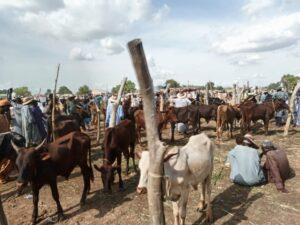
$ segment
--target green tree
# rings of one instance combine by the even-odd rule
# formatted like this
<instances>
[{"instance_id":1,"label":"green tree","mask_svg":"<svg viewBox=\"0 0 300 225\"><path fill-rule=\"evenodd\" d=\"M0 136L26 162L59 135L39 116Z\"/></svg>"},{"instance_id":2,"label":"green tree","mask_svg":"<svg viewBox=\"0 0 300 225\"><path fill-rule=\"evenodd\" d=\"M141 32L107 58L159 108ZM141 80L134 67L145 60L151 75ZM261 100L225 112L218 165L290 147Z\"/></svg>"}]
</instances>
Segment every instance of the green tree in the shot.
<instances>
[{"instance_id":1,"label":"green tree","mask_svg":"<svg viewBox=\"0 0 300 225\"><path fill-rule=\"evenodd\" d=\"M206 87L207 85L209 89L212 90L214 89L214 82L209 81L208 83L207 81Z\"/></svg>"},{"instance_id":2,"label":"green tree","mask_svg":"<svg viewBox=\"0 0 300 225\"><path fill-rule=\"evenodd\" d=\"M218 90L223 91L224 89L224 87L220 86L216 86L215 89Z\"/></svg>"},{"instance_id":3,"label":"green tree","mask_svg":"<svg viewBox=\"0 0 300 225\"><path fill-rule=\"evenodd\" d=\"M131 93L135 91L136 91L135 83L129 80L127 80L125 85L124 88L123 92L126 93ZM116 86L112 88L112 93L118 93L119 89L120 89L120 85L116 85Z\"/></svg>"},{"instance_id":4,"label":"green tree","mask_svg":"<svg viewBox=\"0 0 300 225\"><path fill-rule=\"evenodd\" d=\"M298 76L293 75L289 74L287 74L282 76L281 81L284 87L285 88L290 91L293 90L296 85L298 80L300 80L300 77Z\"/></svg>"},{"instance_id":5,"label":"green tree","mask_svg":"<svg viewBox=\"0 0 300 225\"><path fill-rule=\"evenodd\" d=\"M45 93L46 96L50 95L52 93L51 89L47 89Z\"/></svg>"},{"instance_id":6,"label":"green tree","mask_svg":"<svg viewBox=\"0 0 300 225\"><path fill-rule=\"evenodd\" d=\"M88 95L91 91L89 87L86 85L84 85L80 87L79 88L77 93L80 95Z\"/></svg>"},{"instance_id":7,"label":"green tree","mask_svg":"<svg viewBox=\"0 0 300 225\"><path fill-rule=\"evenodd\" d=\"M170 88L179 88L180 86L180 82L179 84L176 80L172 79L170 79L166 81L165 84L167 84L165 85L170 84Z\"/></svg>"},{"instance_id":8,"label":"green tree","mask_svg":"<svg viewBox=\"0 0 300 225\"><path fill-rule=\"evenodd\" d=\"M69 88L65 86L61 86L59 89L58 94L72 94L72 92Z\"/></svg>"},{"instance_id":9,"label":"green tree","mask_svg":"<svg viewBox=\"0 0 300 225\"><path fill-rule=\"evenodd\" d=\"M15 92L17 96L21 96L23 97L30 96L31 94L31 93L28 88L29 87L24 86L23 87L19 87L14 89L14 93Z\"/></svg>"},{"instance_id":10,"label":"green tree","mask_svg":"<svg viewBox=\"0 0 300 225\"><path fill-rule=\"evenodd\" d=\"M268 85L267 89L270 90L275 90L279 88L280 88L281 84L280 80L279 82L272 83Z\"/></svg>"}]
</instances>

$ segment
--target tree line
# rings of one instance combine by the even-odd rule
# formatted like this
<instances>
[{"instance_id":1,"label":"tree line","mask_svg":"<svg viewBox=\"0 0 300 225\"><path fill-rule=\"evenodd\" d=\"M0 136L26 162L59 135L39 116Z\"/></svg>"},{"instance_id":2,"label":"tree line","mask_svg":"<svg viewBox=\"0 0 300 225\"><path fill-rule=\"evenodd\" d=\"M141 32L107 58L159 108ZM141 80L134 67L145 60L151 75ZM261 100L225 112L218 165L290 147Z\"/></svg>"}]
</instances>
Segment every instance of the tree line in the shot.
<instances>
[{"instance_id":1,"label":"tree line","mask_svg":"<svg viewBox=\"0 0 300 225\"><path fill-rule=\"evenodd\" d=\"M271 90L275 90L281 87L285 88L287 90L292 91L296 85L298 80L300 80L299 76L288 74L284 74L278 82L272 83L265 87L266 89ZM214 82L210 81L203 85L190 85L192 86L181 84L174 79L169 79L165 81L164 85L158 86L159 89L166 87L168 83L171 88L187 88L191 87L203 90L207 87L212 90L219 90L221 91L227 88L219 85L216 86ZM62 95L66 94L70 94L87 95L91 93L91 89L88 85L84 85L79 87L76 93L73 93L68 87L63 85L59 87L58 94ZM22 96L24 97L32 95L28 87L24 86L13 89L17 96ZM136 86L134 82L128 79L124 88L124 93L130 93L136 91ZM117 93L121 85L115 85L111 90L112 93ZM48 95L53 92L51 89L47 89L44 95ZM0 94L5 94L7 90L0 90Z\"/></svg>"}]
</instances>

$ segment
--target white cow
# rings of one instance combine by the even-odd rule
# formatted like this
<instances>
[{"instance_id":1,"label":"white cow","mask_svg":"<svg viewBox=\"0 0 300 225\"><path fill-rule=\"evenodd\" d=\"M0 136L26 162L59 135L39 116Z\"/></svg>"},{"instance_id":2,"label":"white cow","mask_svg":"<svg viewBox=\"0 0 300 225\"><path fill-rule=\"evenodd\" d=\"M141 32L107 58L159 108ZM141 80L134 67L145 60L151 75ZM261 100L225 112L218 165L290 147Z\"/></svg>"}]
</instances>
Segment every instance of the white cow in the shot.
<instances>
[{"instance_id":1,"label":"white cow","mask_svg":"<svg viewBox=\"0 0 300 225\"><path fill-rule=\"evenodd\" d=\"M211 180L213 168L213 155L214 145L206 135L202 133L191 137L186 145L180 148L176 147L171 148L167 153L165 157L166 161L164 163L164 173L166 193L166 197L172 201L174 218L174 225L185 225L186 210L190 187L192 187L197 191L198 183L202 183L201 196L201 200L198 206L198 211L205 211L207 220L212 222L212 212L210 200L211 190ZM149 164L149 152L143 150L139 164L140 172L140 180L136 191L141 194L146 193L147 189Z\"/></svg>"}]
</instances>

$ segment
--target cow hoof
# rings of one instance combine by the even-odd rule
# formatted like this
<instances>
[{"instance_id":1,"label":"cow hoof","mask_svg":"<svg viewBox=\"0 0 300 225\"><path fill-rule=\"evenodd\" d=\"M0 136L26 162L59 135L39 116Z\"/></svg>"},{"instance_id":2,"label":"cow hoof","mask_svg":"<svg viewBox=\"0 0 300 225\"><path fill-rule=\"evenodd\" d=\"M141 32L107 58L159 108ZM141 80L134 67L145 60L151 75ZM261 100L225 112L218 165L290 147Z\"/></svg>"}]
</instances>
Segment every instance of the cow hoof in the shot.
<instances>
[{"instance_id":1,"label":"cow hoof","mask_svg":"<svg viewBox=\"0 0 300 225\"><path fill-rule=\"evenodd\" d=\"M63 213L59 213L57 218L57 222L61 222L61 221L65 220L65 215Z\"/></svg>"},{"instance_id":2,"label":"cow hoof","mask_svg":"<svg viewBox=\"0 0 300 225\"><path fill-rule=\"evenodd\" d=\"M80 203L81 206L84 206L86 204L85 200L81 200Z\"/></svg>"}]
</instances>

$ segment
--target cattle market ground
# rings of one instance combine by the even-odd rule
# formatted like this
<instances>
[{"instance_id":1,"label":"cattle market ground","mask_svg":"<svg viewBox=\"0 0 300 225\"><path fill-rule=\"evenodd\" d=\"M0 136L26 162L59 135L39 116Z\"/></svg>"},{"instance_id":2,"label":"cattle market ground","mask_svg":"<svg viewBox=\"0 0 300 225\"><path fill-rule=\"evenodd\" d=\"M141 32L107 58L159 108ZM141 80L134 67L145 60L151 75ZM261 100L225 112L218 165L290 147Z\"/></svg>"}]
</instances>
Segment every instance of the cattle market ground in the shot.
<instances>
[{"instance_id":1,"label":"cattle market ground","mask_svg":"<svg viewBox=\"0 0 300 225\"><path fill-rule=\"evenodd\" d=\"M287 138L282 138L282 128L275 128L272 123L270 136L265 137L260 129L254 136L258 143L267 138L286 149L290 163L296 175L285 183L289 193L287 194L278 193L273 183L252 188L233 185L229 180L229 169L224 166L225 156L234 145L234 140L227 140L227 134L223 135L223 140L221 144L216 144L214 164L213 185L212 195L213 203L214 225L224 224L229 225L242 224L286 225L299 224L300 218L300 182L299 178L300 168L300 130L293 130ZM122 225L141 225L148 224L149 218L146 195L137 195L135 191L139 176L132 174L125 179L126 191L119 192L116 185L112 194L104 194L99 172L94 171L96 177L87 200L87 204L81 208L79 203L83 185L82 179L78 167L67 181L61 179L58 185L61 203L65 213L66 219L56 224L80 225L97 224ZM5 211L10 225L30 224L33 204L28 191L25 195L15 198L15 181L1 186L1 193ZM51 196L50 187L44 187L40 192L39 215L39 224L52 224L55 218L56 206ZM192 191L189 199L187 217L187 224L193 225L206 224L203 220L203 216L195 210L200 197L199 191ZM164 202L167 224L173 224L172 207L170 202ZM93 163L101 164L101 153L99 147L93 146ZM205 132L215 140L214 121L205 127ZM188 139L181 135L176 135L176 145L184 145ZM168 138L168 130L164 130L164 138ZM145 142L142 148L138 145L137 150L145 149ZM91 133L94 139L95 134Z\"/></svg>"}]
</instances>

